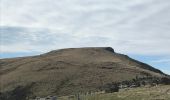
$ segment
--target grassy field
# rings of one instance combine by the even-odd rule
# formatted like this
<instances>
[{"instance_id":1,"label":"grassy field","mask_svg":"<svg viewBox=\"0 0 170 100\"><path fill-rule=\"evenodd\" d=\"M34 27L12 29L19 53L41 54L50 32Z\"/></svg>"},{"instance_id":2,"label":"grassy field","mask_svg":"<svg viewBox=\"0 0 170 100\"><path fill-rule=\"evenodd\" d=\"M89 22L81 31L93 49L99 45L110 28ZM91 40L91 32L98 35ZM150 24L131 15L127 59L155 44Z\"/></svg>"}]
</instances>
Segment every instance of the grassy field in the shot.
<instances>
[{"instance_id":1,"label":"grassy field","mask_svg":"<svg viewBox=\"0 0 170 100\"><path fill-rule=\"evenodd\" d=\"M79 98L75 96L67 96L58 98L58 100L170 100L170 85L158 85L160 86L150 87L145 87L135 88L125 89L121 89L120 92L114 93L95 93L86 95L80 94L79 97L81 99L77 99Z\"/></svg>"}]
</instances>

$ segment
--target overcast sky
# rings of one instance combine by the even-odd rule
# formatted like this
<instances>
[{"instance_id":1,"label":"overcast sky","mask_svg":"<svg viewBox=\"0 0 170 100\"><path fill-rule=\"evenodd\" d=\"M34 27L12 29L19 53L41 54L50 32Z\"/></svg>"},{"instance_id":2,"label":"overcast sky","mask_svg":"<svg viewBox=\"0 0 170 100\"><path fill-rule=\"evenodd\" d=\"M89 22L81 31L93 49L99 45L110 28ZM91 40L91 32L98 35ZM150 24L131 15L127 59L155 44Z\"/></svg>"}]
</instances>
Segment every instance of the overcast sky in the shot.
<instances>
[{"instance_id":1,"label":"overcast sky","mask_svg":"<svg viewBox=\"0 0 170 100\"><path fill-rule=\"evenodd\" d=\"M114 48L118 52L130 55L132 57L150 64L170 74L170 7L170 0L0 0L0 23L1 41L0 46L1 58L17 56L21 56L41 53L56 49L73 47L106 46L110 46Z\"/></svg>"}]
</instances>

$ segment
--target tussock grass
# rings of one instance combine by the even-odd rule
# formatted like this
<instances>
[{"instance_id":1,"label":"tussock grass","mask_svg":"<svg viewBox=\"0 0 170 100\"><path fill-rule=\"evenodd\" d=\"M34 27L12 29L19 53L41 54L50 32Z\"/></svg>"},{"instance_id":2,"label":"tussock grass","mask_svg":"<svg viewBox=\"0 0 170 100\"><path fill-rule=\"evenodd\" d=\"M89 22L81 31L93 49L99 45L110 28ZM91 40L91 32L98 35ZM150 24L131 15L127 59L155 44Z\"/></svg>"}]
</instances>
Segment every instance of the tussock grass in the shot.
<instances>
[{"instance_id":1,"label":"tussock grass","mask_svg":"<svg viewBox=\"0 0 170 100\"><path fill-rule=\"evenodd\" d=\"M96 93L85 95L81 94L79 95L80 99L79 100L170 100L170 85L158 85L160 86L151 87L147 86L145 87L133 88L125 89L121 89L120 92L112 93ZM67 96L61 97L57 100L77 100L79 99L76 96L72 95L73 96Z\"/></svg>"}]
</instances>

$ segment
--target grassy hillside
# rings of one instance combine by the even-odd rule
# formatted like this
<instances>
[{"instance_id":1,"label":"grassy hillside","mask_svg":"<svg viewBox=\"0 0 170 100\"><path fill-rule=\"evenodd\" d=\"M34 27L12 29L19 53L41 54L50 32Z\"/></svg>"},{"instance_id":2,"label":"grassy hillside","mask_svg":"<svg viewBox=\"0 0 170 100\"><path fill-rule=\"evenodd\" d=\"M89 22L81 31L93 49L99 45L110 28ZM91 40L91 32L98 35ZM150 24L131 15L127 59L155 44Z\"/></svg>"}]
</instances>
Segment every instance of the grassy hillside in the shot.
<instances>
[{"instance_id":1,"label":"grassy hillside","mask_svg":"<svg viewBox=\"0 0 170 100\"><path fill-rule=\"evenodd\" d=\"M132 59L125 55L117 53L110 47L99 47L97 48L74 48L58 50L52 51L48 53L36 56L7 59L0 59L0 73L1 77L0 80L1 88L0 93L4 93L18 89L19 86L19 92L26 91L30 93L26 96L39 96L41 97L51 95L60 95L58 96L74 94L79 92L96 91L100 90L104 86L109 83L116 82L120 82L133 79L137 77L152 77L161 78L167 76L159 70L152 67L148 65Z\"/></svg>"},{"instance_id":2,"label":"grassy hillside","mask_svg":"<svg viewBox=\"0 0 170 100\"><path fill-rule=\"evenodd\" d=\"M160 86L152 87L140 87L136 88L122 89L118 92L114 93L100 93L102 92L95 93L84 95L85 94L80 94L80 100L170 100L170 85L158 85ZM76 95L75 97L74 95L72 96L59 97L58 100L78 100Z\"/></svg>"}]
</instances>

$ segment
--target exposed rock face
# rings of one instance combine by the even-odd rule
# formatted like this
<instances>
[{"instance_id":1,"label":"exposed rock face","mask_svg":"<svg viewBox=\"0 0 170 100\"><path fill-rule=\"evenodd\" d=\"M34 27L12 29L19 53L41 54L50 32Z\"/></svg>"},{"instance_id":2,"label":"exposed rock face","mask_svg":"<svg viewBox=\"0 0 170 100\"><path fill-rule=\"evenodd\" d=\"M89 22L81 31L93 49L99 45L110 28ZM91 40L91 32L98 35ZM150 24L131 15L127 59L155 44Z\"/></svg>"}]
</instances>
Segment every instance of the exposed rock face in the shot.
<instances>
[{"instance_id":1,"label":"exposed rock face","mask_svg":"<svg viewBox=\"0 0 170 100\"><path fill-rule=\"evenodd\" d=\"M152 67L148 65L132 59L125 55L115 53L114 49L110 47L98 47L94 48L90 47L91 48L76 48L64 49L52 51L48 53L36 56L28 57L17 58L7 59L0 59L0 71L1 79L0 77L1 87L1 94L7 91L11 91L20 86L25 87L30 84L35 83L29 88L30 95L40 96L55 95L66 95L73 94L78 92L95 91L101 87L109 83L113 82L117 82L134 79L137 76L142 77L151 76L159 78L164 77L166 75L159 70Z\"/></svg>"},{"instance_id":2,"label":"exposed rock face","mask_svg":"<svg viewBox=\"0 0 170 100\"><path fill-rule=\"evenodd\" d=\"M114 49L110 47L106 47L105 49L113 53L114 53Z\"/></svg>"}]
</instances>

